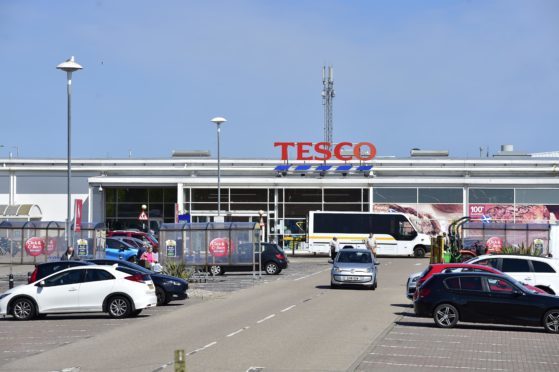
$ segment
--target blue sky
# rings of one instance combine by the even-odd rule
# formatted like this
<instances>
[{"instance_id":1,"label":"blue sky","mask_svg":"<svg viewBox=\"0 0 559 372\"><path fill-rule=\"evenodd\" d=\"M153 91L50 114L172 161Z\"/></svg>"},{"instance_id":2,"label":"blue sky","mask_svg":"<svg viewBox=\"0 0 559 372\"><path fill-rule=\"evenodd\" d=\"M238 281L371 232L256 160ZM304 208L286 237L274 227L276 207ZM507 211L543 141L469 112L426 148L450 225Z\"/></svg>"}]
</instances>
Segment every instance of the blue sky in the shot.
<instances>
[{"instance_id":1,"label":"blue sky","mask_svg":"<svg viewBox=\"0 0 559 372\"><path fill-rule=\"evenodd\" d=\"M321 141L323 136L323 119L321 67L330 63L335 69L334 141L370 141L376 144L379 155L408 156L410 148L448 149L453 157L478 157L480 145L495 153L501 144L514 144L516 150L530 152L559 150L559 1L359 1L355 0L323 1L170 1L108 0L54 1L0 0L0 101L0 144L19 147L22 157L66 157L66 103L65 74L54 67L73 54L84 69L74 75L73 110L73 156L82 158L131 157L169 157L173 149L204 149L216 153L215 126L208 121L216 115L229 119L222 129L222 157L279 159L280 151L272 146L275 141ZM6 157L10 148L0 148L0 157Z\"/></svg>"}]
</instances>

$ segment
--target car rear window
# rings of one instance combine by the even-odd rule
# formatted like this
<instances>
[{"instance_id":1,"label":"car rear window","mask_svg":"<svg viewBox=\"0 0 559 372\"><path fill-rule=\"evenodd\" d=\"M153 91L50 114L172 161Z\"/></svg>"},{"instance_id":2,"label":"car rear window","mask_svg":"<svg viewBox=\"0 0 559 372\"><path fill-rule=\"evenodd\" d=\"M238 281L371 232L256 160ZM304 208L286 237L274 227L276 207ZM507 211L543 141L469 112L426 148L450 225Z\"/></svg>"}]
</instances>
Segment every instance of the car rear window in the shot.
<instances>
[{"instance_id":1,"label":"car rear window","mask_svg":"<svg viewBox=\"0 0 559 372\"><path fill-rule=\"evenodd\" d=\"M460 285L459 278L455 277L447 279L444 282L447 288L452 289L460 289Z\"/></svg>"},{"instance_id":2,"label":"car rear window","mask_svg":"<svg viewBox=\"0 0 559 372\"><path fill-rule=\"evenodd\" d=\"M528 260L518 259L504 258L506 259L503 259L502 267L501 271L506 273L509 272L529 272L531 271L529 265Z\"/></svg>"},{"instance_id":3,"label":"car rear window","mask_svg":"<svg viewBox=\"0 0 559 372\"><path fill-rule=\"evenodd\" d=\"M481 291L483 290L481 277L473 276L471 277L460 277L460 287L462 290Z\"/></svg>"},{"instance_id":4,"label":"car rear window","mask_svg":"<svg viewBox=\"0 0 559 372\"><path fill-rule=\"evenodd\" d=\"M534 266L534 271L538 273L555 273L556 271L548 264L544 262L532 260L533 268Z\"/></svg>"}]
</instances>

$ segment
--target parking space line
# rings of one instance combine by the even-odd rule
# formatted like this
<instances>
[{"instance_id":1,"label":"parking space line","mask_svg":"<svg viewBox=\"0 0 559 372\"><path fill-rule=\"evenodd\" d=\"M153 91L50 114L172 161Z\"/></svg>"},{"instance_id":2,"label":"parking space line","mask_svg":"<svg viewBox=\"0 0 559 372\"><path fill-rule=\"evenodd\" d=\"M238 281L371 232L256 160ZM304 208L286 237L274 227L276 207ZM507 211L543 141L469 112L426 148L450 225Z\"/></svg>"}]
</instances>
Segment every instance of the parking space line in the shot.
<instances>
[{"instance_id":1,"label":"parking space line","mask_svg":"<svg viewBox=\"0 0 559 372\"><path fill-rule=\"evenodd\" d=\"M281 311L281 312L285 312L290 310L294 308L295 306L296 308L296 305L292 305L282 310Z\"/></svg>"},{"instance_id":2,"label":"parking space line","mask_svg":"<svg viewBox=\"0 0 559 372\"><path fill-rule=\"evenodd\" d=\"M274 315L276 314L272 314L268 316L258 321L257 320L257 324L259 324L276 316Z\"/></svg>"},{"instance_id":3,"label":"parking space line","mask_svg":"<svg viewBox=\"0 0 559 372\"><path fill-rule=\"evenodd\" d=\"M324 270L323 270L310 274L307 275L296 279L293 280L296 281L297 281L305 279L321 273L327 271L331 270L330 269L326 269Z\"/></svg>"},{"instance_id":4,"label":"parking space line","mask_svg":"<svg viewBox=\"0 0 559 372\"><path fill-rule=\"evenodd\" d=\"M251 327L248 326L244 327L238 330L227 335L226 337L231 337L244 331L245 330L250 328Z\"/></svg>"},{"instance_id":5,"label":"parking space line","mask_svg":"<svg viewBox=\"0 0 559 372\"><path fill-rule=\"evenodd\" d=\"M379 353L371 352L370 355L380 355L385 356L404 357L411 357L424 358L443 359L451 359L451 357L449 356L441 356L421 355L401 354L391 354Z\"/></svg>"},{"instance_id":6,"label":"parking space line","mask_svg":"<svg viewBox=\"0 0 559 372\"><path fill-rule=\"evenodd\" d=\"M493 371L506 371L506 369L496 368L475 367L459 366L438 365L428 364L423 365L423 364L398 363L376 361L363 361L363 363L374 364L382 364L391 366L406 367L430 368L456 369L465 370Z\"/></svg>"}]
</instances>

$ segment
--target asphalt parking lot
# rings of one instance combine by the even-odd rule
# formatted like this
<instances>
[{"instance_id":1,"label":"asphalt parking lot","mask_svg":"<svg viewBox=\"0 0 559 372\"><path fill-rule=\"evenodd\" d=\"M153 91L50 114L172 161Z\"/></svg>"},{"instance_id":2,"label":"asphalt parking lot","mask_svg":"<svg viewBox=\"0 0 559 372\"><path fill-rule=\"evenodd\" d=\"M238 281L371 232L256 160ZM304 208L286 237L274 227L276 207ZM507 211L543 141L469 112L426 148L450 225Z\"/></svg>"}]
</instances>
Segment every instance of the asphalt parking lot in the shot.
<instances>
[{"instance_id":1,"label":"asphalt parking lot","mask_svg":"<svg viewBox=\"0 0 559 372\"><path fill-rule=\"evenodd\" d=\"M119 320L112 319L103 313L59 315L50 315L44 319L27 322L14 321L10 316L4 319L0 318L0 371L4 364L23 357L39 353L74 342L81 339L93 337L113 327L124 325L131 322L138 322L153 316L159 316L167 312L171 312L182 306L191 306L201 301L214 299L233 291L278 280L291 280L308 276L326 270L330 267L326 257L306 257L291 259L290 267L276 276L261 275L244 272L240 273L227 273L221 276L210 277L204 282L191 282L188 300L174 301L166 306L145 309L138 317ZM32 270L32 266L14 267L15 279L15 285L26 284L27 276L26 272ZM7 270L4 266L0 284L0 293L8 289Z\"/></svg>"},{"instance_id":2,"label":"asphalt parking lot","mask_svg":"<svg viewBox=\"0 0 559 372\"><path fill-rule=\"evenodd\" d=\"M455 329L440 329L435 326L433 319L415 317L411 306L403 302L402 304L393 304L395 312L399 317L373 344L363 359L354 370L359 371L401 371L405 370L426 371L559 371L559 336L544 332L543 328L520 327L464 323L459 323Z\"/></svg>"}]
</instances>

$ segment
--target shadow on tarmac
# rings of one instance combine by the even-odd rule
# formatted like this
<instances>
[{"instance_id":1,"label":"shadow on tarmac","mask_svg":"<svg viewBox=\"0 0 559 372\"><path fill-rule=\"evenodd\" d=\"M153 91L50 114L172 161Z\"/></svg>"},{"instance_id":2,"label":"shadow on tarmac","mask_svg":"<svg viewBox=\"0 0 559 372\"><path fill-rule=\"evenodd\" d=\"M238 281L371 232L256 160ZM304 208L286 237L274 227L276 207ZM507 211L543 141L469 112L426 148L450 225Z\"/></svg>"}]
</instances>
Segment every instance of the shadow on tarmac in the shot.
<instances>
[{"instance_id":1,"label":"shadow on tarmac","mask_svg":"<svg viewBox=\"0 0 559 372\"><path fill-rule=\"evenodd\" d=\"M458 323L456 329L483 330L493 331L512 332L542 333L547 334L547 332L543 329L529 327L515 326L509 326L491 325L468 323ZM432 323L419 322L409 321L396 321L395 324L401 326L405 326L425 328L430 328L441 329L436 326L434 322ZM408 313L401 313L397 315L404 315L408 316Z\"/></svg>"}]
</instances>

